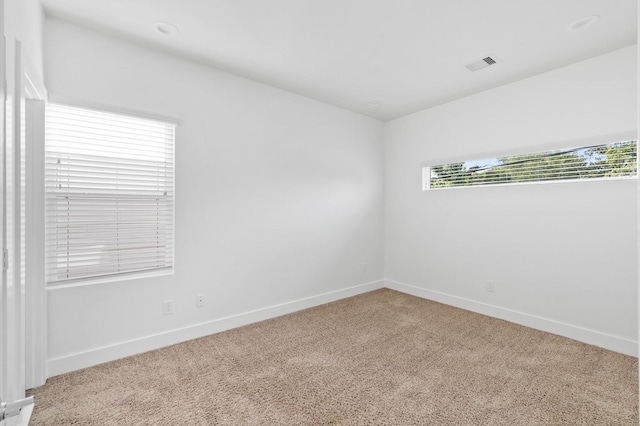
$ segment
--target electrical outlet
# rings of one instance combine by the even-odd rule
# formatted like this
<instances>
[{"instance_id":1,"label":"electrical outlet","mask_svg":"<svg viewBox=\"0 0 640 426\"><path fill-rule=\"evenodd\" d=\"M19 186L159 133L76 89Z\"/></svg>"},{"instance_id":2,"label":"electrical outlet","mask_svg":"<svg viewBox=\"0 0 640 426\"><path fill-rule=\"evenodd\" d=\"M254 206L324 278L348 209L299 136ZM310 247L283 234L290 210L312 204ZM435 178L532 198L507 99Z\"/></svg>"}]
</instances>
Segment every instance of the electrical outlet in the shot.
<instances>
[{"instance_id":1,"label":"electrical outlet","mask_svg":"<svg viewBox=\"0 0 640 426\"><path fill-rule=\"evenodd\" d=\"M201 294L196 296L196 307L204 307L205 305L205 301L204 294Z\"/></svg>"},{"instance_id":2,"label":"electrical outlet","mask_svg":"<svg viewBox=\"0 0 640 426\"><path fill-rule=\"evenodd\" d=\"M174 314L174 304L173 300L167 300L162 303L162 314L165 315L169 315Z\"/></svg>"},{"instance_id":3,"label":"electrical outlet","mask_svg":"<svg viewBox=\"0 0 640 426\"><path fill-rule=\"evenodd\" d=\"M495 290L495 282L492 280L489 280L485 281L485 290L488 292L493 293Z\"/></svg>"}]
</instances>

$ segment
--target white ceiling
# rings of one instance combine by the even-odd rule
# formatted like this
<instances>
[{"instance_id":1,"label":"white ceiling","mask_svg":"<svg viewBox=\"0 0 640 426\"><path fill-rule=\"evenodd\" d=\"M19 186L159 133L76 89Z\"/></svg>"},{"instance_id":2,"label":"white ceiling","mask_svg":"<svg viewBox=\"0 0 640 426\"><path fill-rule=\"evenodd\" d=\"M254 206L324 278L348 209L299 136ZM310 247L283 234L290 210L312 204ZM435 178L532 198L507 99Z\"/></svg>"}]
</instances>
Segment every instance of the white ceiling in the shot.
<instances>
[{"instance_id":1,"label":"white ceiling","mask_svg":"<svg viewBox=\"0 0 640 426\"><path fill-rule=\"evenodd\" d=\"M634 44L637 40L637 0L41 0L47 14L194 60L255 80L383 120L387 120ZM490 55L496 55L500 63L476 72L469 72L463 65ZM588 15L599 15L601 21L581 31L567 31L569 24ZM178 27L180 32L171 36L162 35L153 25L157 21L167 21ZM369 101L378 101L380 105L370 106Z\"/></svg>"}]
</instances>

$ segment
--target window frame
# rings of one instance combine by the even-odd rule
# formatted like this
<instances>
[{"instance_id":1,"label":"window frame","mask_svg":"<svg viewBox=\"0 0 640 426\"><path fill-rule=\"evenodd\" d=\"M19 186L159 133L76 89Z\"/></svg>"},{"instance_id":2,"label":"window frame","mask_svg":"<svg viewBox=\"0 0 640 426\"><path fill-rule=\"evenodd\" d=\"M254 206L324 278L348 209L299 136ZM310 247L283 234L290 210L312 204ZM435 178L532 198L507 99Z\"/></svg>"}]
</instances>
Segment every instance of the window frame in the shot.
<instances>
[{"instance_id":1,"label":"window frame","mask_svg":"<svg viewBox=\"0 0 640 426\"><path fill-rule=\"evenodd\" d=\"M173 138L171 142L171 187L170 209L171 231L166 234L171 243L170 255L167 256L169 266L153 269L137 270L72 278L64 280L48 281L48 270L45 265L45 284L47 288L54 289L115 282L171 275L175 274L175 250L176 216L175 212L176 188L176 152L179 124L177 119L118 108L101 104L86 102L55 96L49 96L48 104L56 104L66 107L81 109L114 115L123 116L127 118L159 122L173 127ZM46 231L48 219L47 210L47 199L48 193L46 187L47 180L45 172L43 183L45 234L42 239L45 246L45 262L49 261L49 255L46 250L46 244L47 240ZM42 148L44 160L47 157L46 137ZM46 173L46 167L44 163L42 168ZM46 136L46 124L43 129Z\"/></svg>"},{"instance_id":2,"label":"window frame","mask_svg":"<svg viewBox=\"0 0 640 426\"><path fill-rule=\"evenodd\" d=\"M637 152L639 142L637 132L628 131L619 133L591 138L579 139L562 142L558 142L518 148L509 151L505 150L489 152L482 154L470 155L464 159L459 156L433 161L425 161L420 164L421 188L422 192L437 192L443 190L461 190L472 188L483 188L506 187L526 185L568 184L590 182L606 182L632 180L638 180L640 175L640 156ZM636 145L636 174L631 176L616 176L592 178L562 179L499 183L475 185L466 185L430 188L430 167L460 163L480 161L498 158L532 155L554 151L562 150L579 149L622 142L635 141Z\"/></svg>"}]
</instances>

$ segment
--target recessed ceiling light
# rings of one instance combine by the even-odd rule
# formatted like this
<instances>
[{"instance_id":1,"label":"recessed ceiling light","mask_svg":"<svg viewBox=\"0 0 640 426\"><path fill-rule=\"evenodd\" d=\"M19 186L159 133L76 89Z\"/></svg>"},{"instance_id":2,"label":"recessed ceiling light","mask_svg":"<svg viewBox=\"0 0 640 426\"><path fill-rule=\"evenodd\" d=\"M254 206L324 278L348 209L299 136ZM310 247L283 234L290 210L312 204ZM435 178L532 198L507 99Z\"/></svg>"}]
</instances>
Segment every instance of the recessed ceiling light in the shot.
<instances>
[{"instance_id":1,"label":"recessed ceiling light","mask_svg":"<svg viewBox=\"0 0 640 426\"><path fill-rule=\"evenodd\" d=\"M164 35L171 35L175 34L179 32L178 28L172 24L167 22L158 21L154 23L154 27L155 27L157 31Z\"/></svg>"},{"instance_id":2,"label":"recessed ceiling light","mask_svg":"<svg viewBox=\"0 0 640 426\"><path fill-rule=\"evenodd\" d=\"M381 102L376 100L371 100L373 101L370 101L366 104L370 107L377 107L379 106Z\"/></svg>"},{"instance_id":3,"label":"recessed ceiling light","mask_svg":"<svg viewBox=\"0 0 640 426\"><path fill-rule=\"evenodd\" d=\"M570 24L567 28L567 31L571 32L583 30L591 26L596 23L600 20L600 16L595 15L591 15L579 19Z\"/></svg>"}]
</instances>

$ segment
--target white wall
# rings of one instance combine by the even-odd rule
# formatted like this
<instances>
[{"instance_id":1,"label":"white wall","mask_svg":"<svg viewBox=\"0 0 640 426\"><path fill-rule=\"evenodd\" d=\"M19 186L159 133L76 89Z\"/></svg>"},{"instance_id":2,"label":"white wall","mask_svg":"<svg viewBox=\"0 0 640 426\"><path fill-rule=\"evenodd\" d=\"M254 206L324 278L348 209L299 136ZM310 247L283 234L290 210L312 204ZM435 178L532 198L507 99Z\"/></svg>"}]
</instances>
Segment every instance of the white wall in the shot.
<instances>
[{"instance_id":1,"label":"white wall","mask_svg":"<svg viewBox=\"0 0 640 426\"><path fill-rule=\"evenodd\" d=\"M7 42L12 43L12 37L22 42L23 47L23 56L26 56L29 64L39 78L43 76L43 28L44 14L39 0L5 0L5 11L6 15L5 24L6 28L5 31L9 38Z\"/></svg>"},{"instance_id":2,"label":"white wall","mask_svg":"<svg viewBox=\"0 0 640 426\"><path fill-rule=\"evenodd\" d=\"M177 142L176 273L172 276L49 290L49 375L53 375L383 286L383 228L386 285L399 290L453 304L628 353L637 353L636 181L619 181L465 189L424 193L420 189L420 164L526 152L635 130L636 90L635 46L437 107L384 124L340 109L52 19L46 19L45 84L54 99L179 119ZM177 314L161 316L161 301L173 298ZM382 141L384 128L385 223L382 208ZM204 293L207 307L195 308L195 296ZM484 292L484 280L496 281L495 293Z\"/></svg>"},{"instance_id":3,"label":"white wall","mask_svg":"<svg viewBox=\"0 0 640 426\"><path fill-rule=\"evenodd\" d=\"M573 145L575 141L609 141L602 136L636 131L636 50L633 46L385 123L385 276L390 287L535 327L627 353L637 354L637 197L636 180L474 188L421 192L421 164L486 158L496 154L514 154L540 151L552 146ZM485 292L485 280L495 280L495 293Z\"/></svg>"},{"instance_id":4,"label":"white wall","mask_svg":"<svg viewBox=\"0 0 640 426\"><path fill-rule=\"evenodd\" d=\"M176 273L171 276L48 290L49 375L59 373L335 299L383 286L382 126L381 122L312 100L54 20L47 18L45 25L45 82L52 98L178 119L176 150ZM161 316L161 301L174 299L176 314ZM206 308L195 308L197 294L205 294Z\"/></svg>"}]
</instances>

